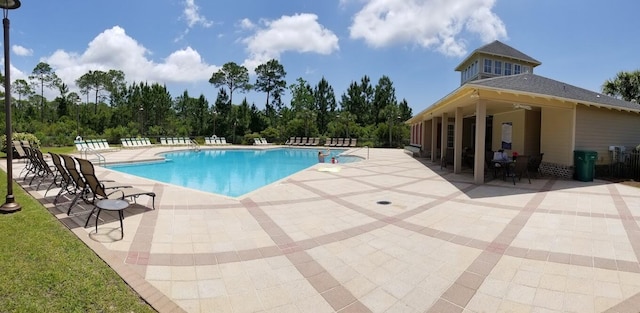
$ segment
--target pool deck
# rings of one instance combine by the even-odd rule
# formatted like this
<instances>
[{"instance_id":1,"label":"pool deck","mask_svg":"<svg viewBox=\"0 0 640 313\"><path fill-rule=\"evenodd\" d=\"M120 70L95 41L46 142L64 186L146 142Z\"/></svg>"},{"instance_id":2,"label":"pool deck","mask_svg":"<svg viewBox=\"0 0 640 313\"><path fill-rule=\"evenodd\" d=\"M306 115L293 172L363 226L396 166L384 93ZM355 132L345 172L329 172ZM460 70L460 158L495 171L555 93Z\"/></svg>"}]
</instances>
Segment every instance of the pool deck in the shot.
<instances>
[{"instance_id":1,"label":"pool deck","mask_svg":"<svg viewBox=\"0 0 640 313\"><path fill-rule=\"evenodd\" d=\"M154 211L149 198L142 195L125 213L123 241L116 216L103 213L96 234L93 217L87 229L83 227L92 206L83 203L66 216L69 200L54 207L52 202L57 190L50 191L45 198L42 185L38 191L19 180L23 187L44 204L47 209L120 274L125 281L159 312L604 312L639 312L640 303L640 189L605 181L583 182L544 177L516 183L494 179L482 185L473 184L472 173L455 174L429 161L412 158L401 150L369 149L369 160L345 164L320 164L238 198L226 197L147 180L97 167L98 175L157 193ZM109 162L153 159L158 152L179 148L155 147L103 153ZM14 177L25 163L14 161ZM365 157L366 148L354 153Z\"/></svg>"}]
</instances>

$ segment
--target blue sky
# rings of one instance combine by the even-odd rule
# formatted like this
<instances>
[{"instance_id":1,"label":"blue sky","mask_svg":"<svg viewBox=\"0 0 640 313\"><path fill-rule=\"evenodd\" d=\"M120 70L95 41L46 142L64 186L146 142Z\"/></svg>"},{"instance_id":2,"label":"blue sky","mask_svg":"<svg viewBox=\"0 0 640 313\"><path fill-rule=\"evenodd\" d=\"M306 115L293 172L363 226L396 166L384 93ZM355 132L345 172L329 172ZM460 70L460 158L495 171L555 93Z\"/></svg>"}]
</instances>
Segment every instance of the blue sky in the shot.
<instances>
[{"instance_id":1,"label":"blue sky","mask_svg":"<svg viewBox=\"0 0 640 313\"><path fill-rule=\"evenodd\" d=\"M89 1L85 0L51 1L22 0L22 7L10 12L12 80L25 79L40 61L50 64L60 78L76 92L74 80L90 70L121 69L129 82L137 81L158 82L166 85L174 97L187 90L193 98L203 93L212 105L218 92L207 80L225 63L233 61L250 69L273 58L277 58L286 70L288 85L301 76L313 86L324 76L333 87L338 100L352 82L368 74L374 85L383 74L393 81L398 100L405 99L416 114L459 86L459 74L453 70L475 48L497 39L543 62L534 70L536 74L595 91L618 72L640 69L640 24L637 20L640 2L632 0L603 1L587 0L247 0L221 1L181 0ZM251 92L244 95L234 93L234 100L244 97L262 109L265 94ZM52 100L57 91L48 91L44 94ZM288 92L284 101L291 99Z\"/></svg>"}]
</instances>

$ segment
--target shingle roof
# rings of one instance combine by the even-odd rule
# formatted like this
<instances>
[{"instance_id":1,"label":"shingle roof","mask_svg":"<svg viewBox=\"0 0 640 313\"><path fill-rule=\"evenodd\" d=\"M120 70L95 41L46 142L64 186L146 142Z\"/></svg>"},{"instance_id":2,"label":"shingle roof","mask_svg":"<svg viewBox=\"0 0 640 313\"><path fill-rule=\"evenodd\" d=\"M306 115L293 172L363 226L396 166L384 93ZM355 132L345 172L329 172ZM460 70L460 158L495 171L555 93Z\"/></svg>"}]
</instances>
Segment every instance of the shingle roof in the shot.
<instances>
[{"instance_id":1,"label":"shingle roof","mask_svg":"<svg viewBox=\"0 0 640 313\"><path fill-rule=\"evenodd\" d=\"M579 103L583 103L592 105L595 104L608 107L632 110L637 112L640 111L640 105L622 100L596 92L537 75L528 73L524 73L517 75L503 76L473 81L466 84L468 86L479 86L532 93L573 100Z\"/></svg>"},{"instance_id":2,"label":"shingle roof","mask_svg":"<svg viewBox=\"0 0 640 313\"><path fill-rule=\"evenodd\" d=\"M542 64L537 60L510 46L503 43L497 40L494 41L479 48L475 50L456 67L456 70L460 70L460 67L471 58L480 53L511 58L521 60L532 63L535 66Z\"/></svg>"}]
</instances>

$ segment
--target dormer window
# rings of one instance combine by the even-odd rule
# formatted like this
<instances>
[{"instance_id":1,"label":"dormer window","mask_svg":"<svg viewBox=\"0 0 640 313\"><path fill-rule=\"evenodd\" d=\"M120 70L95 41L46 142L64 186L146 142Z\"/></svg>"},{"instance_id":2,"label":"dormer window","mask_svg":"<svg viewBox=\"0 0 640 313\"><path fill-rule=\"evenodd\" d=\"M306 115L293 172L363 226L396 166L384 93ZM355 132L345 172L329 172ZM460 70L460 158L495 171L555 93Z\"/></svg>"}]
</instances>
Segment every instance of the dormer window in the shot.
<instances>
[{"instance_id":1,"label":"dormer window","mask_svg":"<svg viewBox=\"0 0 640 313\"><path fill-rule=\"evenodd\" d=\"M504 74L505 76L509 75L512 75L512 63L505 62L504 67Z\"/></svg>"},{"instance_id":2,"label":"dormer window","mask_svg":"<svg viewBox=\"0 0 640 313\"><path fill-rule=\"evenodd\" d=\"M494 63L494 74L499 75L503 74L502 73L502 62L496 60Z\"/></svg>"},{"instance_id":3,"label":"dormer window","mask_svg":"<svg viewBox=\"0 0 640 313\"><path fill-rule=\"evenodd\" d=\"M490 59L484 59L484 72L487 73L491 74L492 72L492 60Z\"/></svg>"},{"instance_id":4,"label":"dormer window","mask_svg":"<svg viewBox=\"0 0 640 313\"><path fill-rule=\"evenodd\" d=\"M514 74L516 75L521 73L521 65L518 64L514 64Z\"/></svg>"}]
</instances>

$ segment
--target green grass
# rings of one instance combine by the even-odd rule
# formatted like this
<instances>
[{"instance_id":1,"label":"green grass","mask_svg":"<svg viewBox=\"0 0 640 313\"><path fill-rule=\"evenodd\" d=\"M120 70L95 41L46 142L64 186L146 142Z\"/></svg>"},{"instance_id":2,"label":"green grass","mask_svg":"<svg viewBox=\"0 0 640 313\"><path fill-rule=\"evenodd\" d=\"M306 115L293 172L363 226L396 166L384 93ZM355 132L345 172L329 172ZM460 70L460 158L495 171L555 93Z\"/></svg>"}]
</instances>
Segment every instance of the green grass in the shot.
<instances>
[{"instance_id":1,"label":"green grass","mask_svg":"<svg viewBox=\"0 0 640 313\"><path fill-rule=\"evenodd\" d=\"M77 152L76 148L74 147L66 146L64 147L41 147L41 151L45 154L49 152L53 152L57 154L71 154Z\"/></svg>"},{"instance_id":2,"label":"green grass","mask_svg":"<svg viewBox=\"0 0 640 313\"><path fill-rule=\"evenodd\" d=\"M14 195L23 210L10 214L0 214L0 279L0 312L154 312L119 276L90 249L54 217L37 201L14 183ZM0 186L2 201L6 196L6 173L0 170Z\"/></svg>"}]
</instances>

